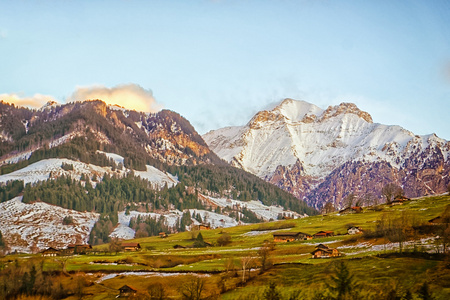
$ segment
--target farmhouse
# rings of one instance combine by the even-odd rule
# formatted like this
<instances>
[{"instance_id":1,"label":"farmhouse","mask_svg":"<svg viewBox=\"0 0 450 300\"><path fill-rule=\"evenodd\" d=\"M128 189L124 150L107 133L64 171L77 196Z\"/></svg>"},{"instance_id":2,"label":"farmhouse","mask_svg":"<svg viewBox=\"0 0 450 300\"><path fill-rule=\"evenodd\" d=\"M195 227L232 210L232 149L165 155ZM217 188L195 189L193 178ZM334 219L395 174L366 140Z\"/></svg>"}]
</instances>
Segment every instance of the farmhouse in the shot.
<instances>
[{"instance_id":1,"label":"farmhouse","mask_svg":"<svg viewBox=\"0 0 450 300\"><path fill-rule=\"evenodd\" d=\"M351 235L358 234L362 234L363 232L361 227L357 227L353 226L349 228L348 229L348 234Z\"/></svg>"},{"instance_id":2,"label":"farmhouse","mask_svg":"<svg viewBox=\"0 0 450 300\"><path fill-rule=\"evenodd\" d=\"M137 293L137 290L127 285L125 285L120 288L119 289L120 294L119 297L128 297L133 295Z\"/></svg>"},{"instance_id":3,"label":"farmhouse","mask_svg":"<svg viewBox=\"0 0 450 300\"><path fill-rule=\"evenodd\" d=\"M328 246L321 244L320 243L312 253L311 251L312 257L313 258L327 258L338 257L342 255L338 250L333 248L329 248Z\"/></svg>"},{"instance_id":4,"label":"farmhouse","mask_svg":"<svg viewBox=\"0 0 450 300\"><path fill-rule=\"evenodd\" d=\"M332 231L320 231L313 235L314 238L316 238L329 237L334 236L334 232Z\"/></svg>"},{"instance_id":5,"label":"farmhouse","mask_svg":"<svg viewBox=\"0 0 450 300\"><path fill-rule=\"evenodd\" d=\"M197 225L193 225L192 228L194 230L210 230L211 228L211 226L209 224L204 223Z\"/></svg>"},{"instance_id":6,"label":"farmhouse","mask_svg":"<svg viewBox=\"0 0 450 300\"><path fill-rule=\"evenodd\" d=\"M312 239L312 236L306 233L298 232L278 232L273 234L274 240L274 242L291 242L297 240L307 240Z\"/></svg>"},{"instance_id":7,"label":"farmhouse","mask_svg":"<svg viewBox=\"0 0 450 300\"><path fill-rule=\"evenodd\" d=\"M127 243L122 243L121 246L124 251L137 251L141 249L141 247L139 243L131 242Z\"/></svg>"},{"instance_id":8,"label":"farmhouse","mask_svg":"<svg viewBox=\"0 0 450 300\"><path fill-rule=\"evenodd\" d=\"M361 208L363 207L357 206L351 206L353 207L348 207L344 209L339 211L340 214L357 213L361 213L363 209Z\"/></svg>"},{"instance_id":9,"label":"farmhouse","mask_svg":"<svg viewBox=\"0 0 450 300\"><path fill-rule=\"evenodd\" d=\"M46 249L41 252L41 255L44 256L48 257L52 257L60 255L60 250L50 247Z\"/></svg>"},{"instance_id":10,"label":"farmhouse","mask_svg":"<svg viewBox=\"0 0 450 300\"><path fill-rule=\"evenodd\" d=\"M92 250L92 246L89 244L71 244L67 246L67 247L64 251L65 253L70 254L84 254L91 251Z\"/></svg>"}]
</instances>

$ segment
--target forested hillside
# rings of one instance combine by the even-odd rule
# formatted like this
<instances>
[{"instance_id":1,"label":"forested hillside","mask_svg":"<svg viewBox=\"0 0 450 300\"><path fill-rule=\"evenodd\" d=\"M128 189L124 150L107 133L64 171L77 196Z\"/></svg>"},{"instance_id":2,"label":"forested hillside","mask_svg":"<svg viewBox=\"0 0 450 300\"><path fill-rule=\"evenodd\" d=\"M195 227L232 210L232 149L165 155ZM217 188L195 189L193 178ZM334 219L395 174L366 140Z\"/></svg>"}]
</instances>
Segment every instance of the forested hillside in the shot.
<instances>
[{"instance_id":1,"label":"forested hillside","mask_svg":"<svg viewBox=\"0 0 450 300\"><path fill-rule=\"evenodd\" d=\"M99 213L100 217L91 234L91 243L108 242L111 231L118 222L118 212L138 208L148 212L205 208L198 198L198 193L212 196L246 201L257 200L268 206L277 205L301 214L315 215L316 211L291 195L251 174L228 165L214 154L186 119L174 112L166 111L149 114L107 106L104 102L98 100L58 105L52 105L40 110L28 110L0 102L0 129L2 133L0 144L0 172L3 176L45 159L62 158L102 167L109 171L100 177L83 174L80 179L68 174L60 177L50 174L54 179L25 185L19 181L11 182L0 187L0 201L4 202L22 194L24 203L41 201L69 209ZM178 177L179 183L172 187L157 188L145 179L135 176L134 172L146 170L148 165ZM238 221L251 222L261 222L260 218L244 207L239 213L232 213ZM60 167L66 171L74 168L69 163ZM110 156L117 155L123 159L119 162ZM180 223L175 230L183 230L185 225ZM149 223L159 220L140 220ZM157 232L153 225L152 230Z\"/></svg>"}]
</instances>

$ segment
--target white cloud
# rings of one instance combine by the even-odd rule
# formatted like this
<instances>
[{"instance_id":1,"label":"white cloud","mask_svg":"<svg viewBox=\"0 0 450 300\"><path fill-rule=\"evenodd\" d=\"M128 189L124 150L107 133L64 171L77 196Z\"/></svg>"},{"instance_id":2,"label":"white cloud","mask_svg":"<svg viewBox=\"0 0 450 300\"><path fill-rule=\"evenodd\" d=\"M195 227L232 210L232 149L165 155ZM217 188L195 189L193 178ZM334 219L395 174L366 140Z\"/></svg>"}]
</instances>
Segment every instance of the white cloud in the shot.
<instances>
[{"instance_id":1,"label":"white cloud","mask_svg":"<svg viewBox=\"0 0 450 300\"><path fill-rule=\"evenodd\" d=\"M31 97L27 97L20 94L12 93L8 94L0 94L0 100L2 100L5 102L12 103L16 105L17 106L22 106L32 108L39 108L46 104L47 102L51 101L55 101L57 100L53 97L48 95L36 94L35 95Z\"/></svg>"},{"instance_id":2,"label":"white cloud","mask_svg":"<svg viewBox=\"0 0 450 300\"><path fill-rule=\"evenodd\" d=\"M77 101L94 100L99 99L110 105L118 105L129 109L133 109L137 111L150 112L156 112L162 109L162 105L156 102L154 98L151 90L145 89L138 85L134 84L127 84L125 85L120 85L110 88L101 85L86 87L78 87L76 91L66 100L71 101Z\"/></svg>"}]
</instances>

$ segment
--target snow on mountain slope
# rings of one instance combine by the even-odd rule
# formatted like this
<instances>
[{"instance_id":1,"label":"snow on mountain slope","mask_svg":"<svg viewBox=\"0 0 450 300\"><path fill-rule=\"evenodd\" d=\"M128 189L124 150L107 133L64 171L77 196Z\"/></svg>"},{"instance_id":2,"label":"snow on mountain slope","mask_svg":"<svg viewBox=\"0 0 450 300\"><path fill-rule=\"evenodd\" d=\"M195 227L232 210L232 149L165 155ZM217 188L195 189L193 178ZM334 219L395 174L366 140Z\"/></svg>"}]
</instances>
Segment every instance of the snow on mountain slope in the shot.
<instances>
[{"instance_id":1,"label":"snow on mountain slope","mask_svg":"<svg viewBox=\"0 0 450 300\"><path fill-rule=\"evenodd\" d=\"M306 102L287 99L273 110L260 112L245 126L220 129L215 131L208 132L203 137L212 150L220 157L229 162L261 177L271 177L278 166L293 166L298 160L302 164L305 174L318 178L322 178L329 174L335 167L351 160L362 160L373 161L382 159L398 167L408 154L407 147L410 142L414 142L418 151L425 150L430 143L445 145L446 141L433 136L417 138L414 134L398 126L390 126L372 123L370 115L357 109L353 104L344 103L336 107L329 107L326 111ZM446 157L450 153L447 148Z\"/></svg>"},{"instance_id":2,"label":"snow on mountain slope","mask_svg":"<svg viewBox=\"0 0 450 300\"><path fill-rule=\"evenodd\" d=\"M50 177L54 178L62 176L69 176L78 180L80 179L82 174L91 177L95 175L101 178L103 177L104 173L109 171L108 168L104 168L97 166L67 159L45 159L8 174L0 175L0 182L6 183L7 181L14 180L23 180L25 184L48 180ZM73 170L65 170L61 167L63 163L73 165Z\"/></svg>"},{"instance_id":3,"label":"snow on mountain slope","mask_svg":"<svg viewBox=\"0 0 450 300\"><path fill-rule=\"evenodd\" d=\"M211 202L218 206L222 208L228 207L233 208L246 208L256 214L260 218L264 219L266 221L272 220L276 220L280 214L284 214L288 215L293 218L302 218L307 215L302 215L292 211L286 210L282 207L278 206L267 206L257 200L245 201L234 200L225 198L219 198L207 197Z\"/></svg>"},{"instance_id":4,"label":"snow on mountain slope","mask_svg":"<svg viewBox=\"0 0 450 300\"><path fill-rule=\"evenodd\" d=\"M304 216L292 211L287 211L279 206L267 206L258 201L245 201L233 200L225 198L215 198L202 195L201 197L203 200L207 200L208 204L219 207L224 208L228 207L239 212L244 207L253 212L259 217L267 221L271 219L276 220L280 214L284 214L294 218L302 218ZM127 214L123 211L118 213L119 224L109 236L124 239L131 239L135 237L135 231L129 227L132 218L143 217L159 218L164 217L167 226L171 227L175 227L184 213L176 209L159 213L131 211ZM226 228L236 226L240 224L235 218L230 217L226 214L222 214L200 209L186 209L185 212L189 210L193 224L198 226L199 222L194 218L198 214L200 215L204 223L210 224L211 228L216 228L221 227Z\"/></svg>"},{"instance_id":5,"label":"snow on mountain slope","mask_svg":"<svg viewBox=\"0 0 450 300\"><path fill-rule=\"evenodd\" d=\"M112 171L110 167L101 167L67 159L45 159L8 174L0 175L0 183L5 183L11 180L23 180L24 184L47 180L50 178L56 178L62 176L69 176L77 180L80 180L83 174L91 179L94 175L101 180L106 172L111 175L114 174L121 176L131 171L127 169ZM162 188L167 184L168 187L172 187L178 183L176 176L165 173L151 166L147 165L147 171L134 171L135 175L147 180L158 188ZM113 153L104 153L109 157L113 158L114 160L123 162L123 157ZM73 170L64 170L62 167L63 164L73 165ZM91 183L95 185L95 181Z\"/></svg>"},{"instance_id":6,"label":"snow on mountain slope","mask_svg":"<svg viewBox=\"0 0 450 300\"><path fill-rule=\"evenodd\" d=\"M163 188L166 184L169 188L174 186L178 184L178 179L177 177L167 173L165 173L149 165L146 165L146 171L134 171L135 175L140 177L143 179L145 179L154 184L159 188Z\"/></svg>"},{"instance_id":7,"label":"snow on mountain slope","mask_svg":"<svg viewBox=\"0 0 450 300\"><path fill-rule=\"evenodd\" d=\"M7 243L11 246L10 252L29 252L42 250L49 247L63 248L70 244L81 243L87 243L90 232L98 219L99 214L87 212L79 212L40 202L29 204L22 203L22 197L17 197L13 199L0 204L0 229ZM73 219L73 224L67 225L63 225L63 218L70 215Z\"/></svg>"},{"instance_id":8,"label":"snow on mountain slope","mask_svg":"<svg viewBox=\"0 0 450 300\"><path fill-rule=\"evenodd\" d=\"M286 99L272 110L258 112L245 126L229 127L209 132L202 137L210 148L220 157L235 166L239 167L279 186L300 198L309 197L310 192L326 181L328 188L324 185L320 194L308 204L320 207L317 203L333 199L338 202L349 192L363 193L371 193L380 197L381 187L389 181L393 181L407 188L406 192L412 197L444 190L449 181L447 170L450 169L450 143L434 135L418 136L401 127L373 123L371 116L366 112L359 110L353 103L343 103L337 106L331 106L324 110L304 101ZM330 182L330 175L341 166L358 163L365 168L363 173L354 169L358 176L348 183L349 177L337 174L333 175L335 182ZM371 187L365 190L358 188L376 178L375 170L370 164L385 162L382 172L381 181L373 182ZM434 182L433 187L429 186L430 181Z\"/></svg>"}]
</instances>

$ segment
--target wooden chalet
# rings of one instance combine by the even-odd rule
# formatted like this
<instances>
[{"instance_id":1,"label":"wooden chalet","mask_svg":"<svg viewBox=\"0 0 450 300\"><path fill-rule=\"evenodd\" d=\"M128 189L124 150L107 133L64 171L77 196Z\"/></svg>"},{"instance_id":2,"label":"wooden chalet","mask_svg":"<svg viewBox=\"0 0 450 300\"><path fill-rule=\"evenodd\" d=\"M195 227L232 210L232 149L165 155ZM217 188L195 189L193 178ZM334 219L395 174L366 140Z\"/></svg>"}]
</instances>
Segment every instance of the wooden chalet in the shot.
<instances>
[{"instance_id":1,"label":"wooden chalet","mask_svg":"<svg viewBox=\"0 0 450 300\"><path fill-rule=\"evenodd\" d=\"M347 231L349 235L360 234L364 233L363 232L361 227L351 226L353 227L349 227Z\"/></svg>"},{"instance_id":2,"label":"wooden chalet","mask_svg":"<svg viewBox=\"0 0 450 300\"><path fill-rule=\"evenodd\" d=\"M88 252L92 251L92 246L89 244L71 244L67 246L67 248L63 251L67 254L85 254Z\"/></svg>"},{"instance_id":3,"label":"wooden chalet","mask_svg":"<svg viewBox=\"0 0 450 300\"><path fill-rule=\"evenodd\" d=\"M131 242L127 243L122 243L121 246L124 252L125 251L137 251L141 249L141 247L139 243Z\"/></svg>"},{"instance_id":4,"label":"wooden chalet","mask_svg":"<svg viewBox=\"0 0 450 300\"><path fill-rule=\"evenodd\" d=\"M201 230L210 230L211 228L209 224L200 224L199 226L198 224L198 229Z\"/></svg>"},{"instance_id":5,"label":"wooden chalet","mask_svg":"<svg viewBox=\"0 0 450 300\"><path fill-rule=\"evenodd\" d=\"M159 237L163 238L167 238L168 236L168 234L164 232L160 232L159 235Z\"/></svg>"},{"instance_id":6,"label":"wooden chalet","mask_svg":"<svg viewBox=\"0 0 450 300\"><path fill-rule=\"evenodd\" d=\"M192 225L191 229L194 230L210 230L211 228L212 227L208 224L204 223L196 225Z\"/></svg>"},{"instance_id":7,"label":"wooden chalet","mask_svg":"<svg viewBox=\"0 0 450 300\"><path fill-rule=\"evenodd\" d=\"M361 213L363 211L362 207L358 206L351 206L353 207L348 207L339 211L340 214L357 213Z\"/></svg>"},{"instance_id":8,"label":"wooden chalet","mask_svg":"<svg viewBox=\"0 0 450 300\"><path fill-rule=\"evenodd\" d=\"M328 246L321 244L320 243L312 253L311 251L312 257L313 258L329 258L342 256L342 255L338 250L333 248L329 248Z\"/></svg>"},{"instance_id":9,"label":"wooden chalet","mask_svg":"<svg viewBox=\"0 0 450 300\"><path fill-rule=\"evenodd\" d=\"M277 233L273 233L274 241L275 242L290 242L298 240L307 240L312 239L312 236L306 233L298 232L275 232Z\"/></svg>"},{"instance_id":10,"label":"wooden chalet","mask_svg":"<svg viewBox=\"0 0 450 300\"><path fill-rule=\"evenodd\" d=\"M55 248L51 247L50 247L46 249L42 251L41 250L41 255L47 257L52 257L57 256L61 254L61 251Z\"/></svg>"},{"instance_id":11,"label":"wooden chalet","mask_svg":"<svg viewBox=\"0 0 450 300\"><path fill-rule=\"evenodd\" d=\"M320 231L313 235L314 238L331 237L334 236L334 232L332 231Z\"/></svg>"},{"instance_id":12,"label":"wooden chalet","mask_svg":"<svg viewBox=\"0 0 450 300\"><path fill-rule=\"evenodd\" d=\"M137 293L137 290L127 285L125 285L120 288L119 289L119 297L128 297L133 295Z\"/></svg>"}]
</instances>

